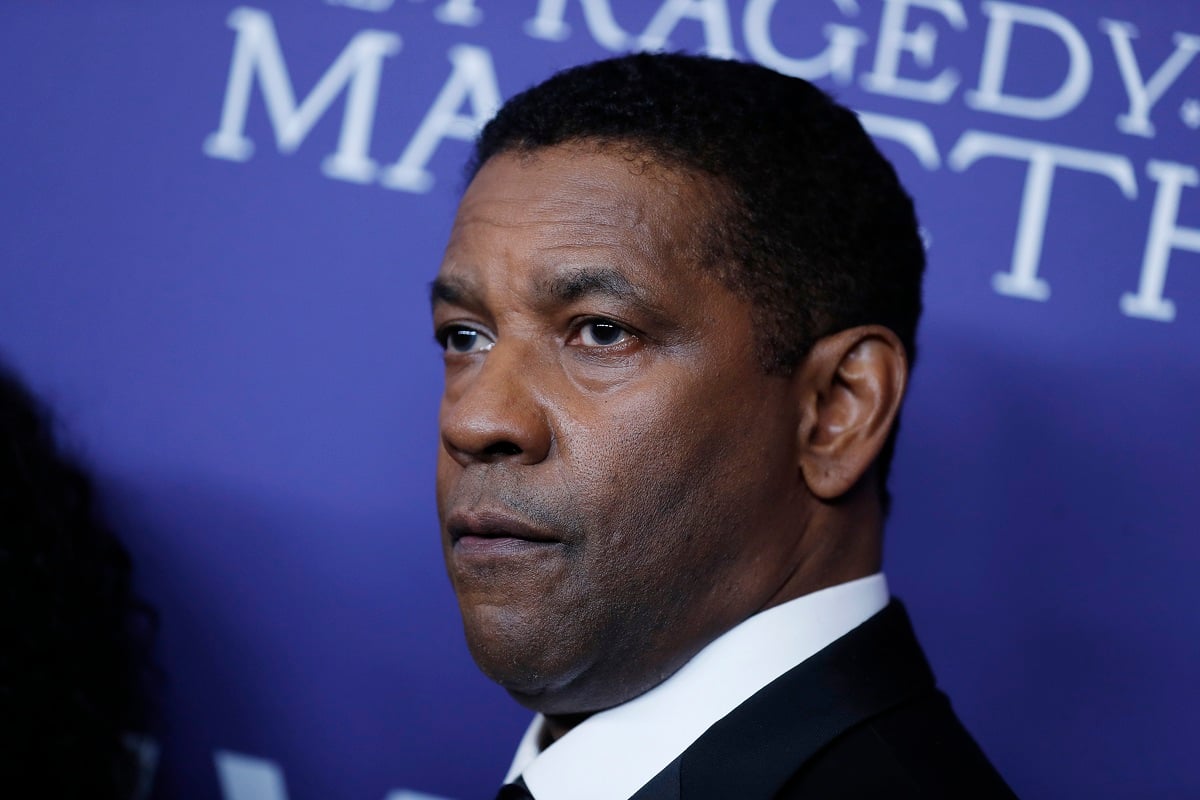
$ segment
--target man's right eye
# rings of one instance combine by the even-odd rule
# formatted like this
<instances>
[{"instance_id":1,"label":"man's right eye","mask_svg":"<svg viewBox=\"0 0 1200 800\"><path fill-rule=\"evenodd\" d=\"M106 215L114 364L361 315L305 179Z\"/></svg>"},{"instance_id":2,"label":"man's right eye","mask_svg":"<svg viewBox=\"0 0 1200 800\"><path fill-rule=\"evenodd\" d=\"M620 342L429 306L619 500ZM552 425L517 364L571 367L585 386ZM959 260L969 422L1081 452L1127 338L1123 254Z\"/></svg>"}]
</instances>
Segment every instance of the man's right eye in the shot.
<instances>
[{"instance_id":1,"label":"man's right eye","mask_svg":"<svg viewBox=\"0 0 1200 800\"><path fill-rule=\"evenodd\" d=\"M450 325L439 331L437 338L446 353L463 354L489 351L495 343L488 335L477 329L463 325Z\"/></svg>"}]
</instances>

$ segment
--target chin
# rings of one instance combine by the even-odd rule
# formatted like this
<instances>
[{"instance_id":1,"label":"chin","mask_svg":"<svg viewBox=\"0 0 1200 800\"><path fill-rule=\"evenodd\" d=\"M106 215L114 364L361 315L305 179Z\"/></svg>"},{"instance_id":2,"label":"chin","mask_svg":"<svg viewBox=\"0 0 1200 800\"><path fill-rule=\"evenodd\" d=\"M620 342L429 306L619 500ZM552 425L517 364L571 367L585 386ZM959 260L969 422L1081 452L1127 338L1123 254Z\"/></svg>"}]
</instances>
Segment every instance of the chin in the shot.
<instances>
[{"instance_id":1,"label":"chin","mask_svg":"<svg viewBox=\"0 0 1200 800\"><path fill-rule=\"evenodd\" d=\"M554 713L569 693L570 678L559 673L555 666L541 663L526 651L518 655L505 648L494 648L490 646L476 646L468 642L474 660L484 675L501 687L519 704L532 711L544 713Z\"/></svg>"},{"instance_id":2,"label":"chin","mask_svg":"<svg viewBox=\"0 0 1200 800\"><path fill-rule=\"evenodd\" d=\"M571 683L580 671L563 639L538 625L538 613L524 613L511 607L484 606L462 609L465 636L469 650L480 671L506 690L521 704L534 709L538 698L542 698Z\"/></svg>"},{"instance_id":3,"label":"chin","mask_svg":"<svg viewBox=\"0 0 1200 800\"><path fill-rule=\"evenodd\" d=\"M531 711L548 715L566 715L589 714L615 706L635 697L654 685L654 680L642 686L626 676L608 673L603 663L597 663L597 654L571 651L562 641L554 641L548 645L542 640L535 641L506 639L493 636L473 637L468 630L468 646L477 665L486 676L506 691L518 704Z\"/></svg>"}]
</instances>

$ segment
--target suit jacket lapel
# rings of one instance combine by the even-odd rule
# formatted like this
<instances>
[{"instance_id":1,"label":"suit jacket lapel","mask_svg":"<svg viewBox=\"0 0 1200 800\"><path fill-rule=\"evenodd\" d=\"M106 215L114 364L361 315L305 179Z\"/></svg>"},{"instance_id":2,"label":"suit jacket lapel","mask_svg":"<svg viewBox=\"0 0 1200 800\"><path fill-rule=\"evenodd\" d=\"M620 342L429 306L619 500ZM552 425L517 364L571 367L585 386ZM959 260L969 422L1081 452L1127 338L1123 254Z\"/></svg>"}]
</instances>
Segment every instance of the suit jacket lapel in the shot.
<instances>
[{"instance_id":1,"label":"suit jacket lapel","mask_svg":"<svg viewBox=\"0 0 1200 800\"><path fill-rule=\"evenodd\" d=\"M679 800L681 793L681 767L682 755L656 775L629 800Z\"/></svg>"},{"instance_id":2,"label":"suit jacket lapel","mask_svg":"<svg viewBox=\"0 0 1200 800\"><path fill-rule=\"evenodd\" d=\"M905 610L894 600L882 612L765 687L708 730L689 749L637 793L630 800L691 800L771 797L802 764L844 731L934 686L934 677L917 643Z\"/></svg>"}]
</instances>

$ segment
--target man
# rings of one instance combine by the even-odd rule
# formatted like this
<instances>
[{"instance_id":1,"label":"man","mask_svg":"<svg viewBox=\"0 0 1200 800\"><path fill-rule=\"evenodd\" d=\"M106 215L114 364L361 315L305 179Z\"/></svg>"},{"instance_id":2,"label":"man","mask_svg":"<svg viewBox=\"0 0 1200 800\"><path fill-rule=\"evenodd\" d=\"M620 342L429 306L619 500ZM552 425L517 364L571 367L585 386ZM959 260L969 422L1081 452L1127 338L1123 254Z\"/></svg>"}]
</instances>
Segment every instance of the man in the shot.
<instances>
[{"instance_id":1,"label":"man","mask_svg":"<svg viewBox=\"0 0 1200 800\"><path fill-rule=\"evenodd\" d=\"M914 347L924 258L911 202L854 117L813 86L754 65L689 56L638 54L571 69L511 100L480 135L471 175L432 294L436 336L446 352L437 496L446 558L472 653L482 670L538 716L522 742L502 796L563 800L597 798L942 797L1012 796L934 685L901 606L890 601L880 567L888 464Z\"/></svg>"}]
</instances>

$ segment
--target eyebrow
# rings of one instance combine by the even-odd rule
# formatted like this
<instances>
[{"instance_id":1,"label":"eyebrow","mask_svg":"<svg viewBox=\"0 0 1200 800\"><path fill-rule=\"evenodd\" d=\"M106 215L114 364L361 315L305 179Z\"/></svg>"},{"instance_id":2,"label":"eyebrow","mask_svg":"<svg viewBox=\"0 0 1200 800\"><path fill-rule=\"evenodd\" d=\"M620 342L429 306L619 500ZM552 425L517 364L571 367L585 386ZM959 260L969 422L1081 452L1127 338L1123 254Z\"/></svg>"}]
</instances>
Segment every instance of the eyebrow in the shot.
<instances>
[{"instance_id":1,"label":"eyebrow","mask_svg":"<svg viewBox=\"0 0 1200 800\"><path fill-rule=\"evenodd\" d=\"M564 304L574 302L587 297L600 295L628 301L635 300L645 302L642 290L616 269L608 267L585 267L571 270L537 282L537 293L546 300ZM430 283L430 300L432 307L440 304L465 305L479 296L479 291L472 281L453 276L439 276Z\"/></svg>"},{"instance_id":2,"label":"eyebrow","mask_svg":"<svg viewBox=\"0 0 1200 800\"><path fill-rule=\"evenodd\" d=\"M477 296L477 292L472 284L459 278L438 276L430 284L430 302L433 307L441 303L461 305L469 298Z\"/></svg>"},{"instance_id":3,"label":"eyebrow","mask_svg":"<svg viewBox=\"0 0 1200 800\"><path fill-rule=\"evenodd\" d=\"M616 269L605 267L587 267L576 269L556 275L540 282L538 286L539 293L560 303L570 303L590 296L603 295L622 300L645 300L642 290Z\"/></svg>"}]
</instances>

